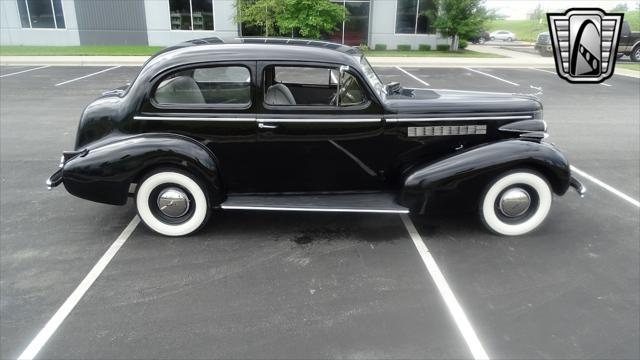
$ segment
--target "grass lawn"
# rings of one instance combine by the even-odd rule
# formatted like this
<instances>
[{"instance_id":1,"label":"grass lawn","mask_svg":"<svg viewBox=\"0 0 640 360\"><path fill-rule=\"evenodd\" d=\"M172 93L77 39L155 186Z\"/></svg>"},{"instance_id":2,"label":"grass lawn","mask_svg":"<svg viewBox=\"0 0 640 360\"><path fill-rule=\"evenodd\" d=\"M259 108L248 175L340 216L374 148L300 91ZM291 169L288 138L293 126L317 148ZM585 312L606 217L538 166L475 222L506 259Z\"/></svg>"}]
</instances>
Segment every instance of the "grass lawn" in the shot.
<instances>
[{"instance_id":1,"label":"grass lawn","mask_svg":"<svg viewBox=\"0 0 640 360\"><path fill-rule=\"evenodd\" d=\"M530 20L495 20L487 23L487 31L505 30L510 31L516 34L517 40L524 41L529 41L533 42L537 40L538 34L549 30L545 23L539 24L538 22Z\"/></svg>"},{"instance_id":2,"label":"grass lawn","mask_svg":"<svg viewBox=\"0 0 640 360\"><path fill-rule=\"evenodd\" d=\"M164 47L136 46L0 46L0 55L7 56L83 56L87 55L100 56L114 56L153 55Z\"/></svg>"},{"instance_id":3,"label":"grass lawn","mask_svg":"<svg viewBox=\"0 0 640 360\"><path fill-rule=\"evenodd\" d=\"M490 32L497 30L505 30L510 31L516 34L517 40L535 42L539 33L549 31L546 22L541 24L537 21L531 20L507 20L501 19L488 22L486 30ZM632 31L640 31L640 10L633 10L625 13L624 18L625 21L629 22Z\"/></svg>"},{"instance_id":4,"label":"grass lawn","mask_svg":"<svg viewBox=\"0 0 640 360\"><path fill-rule=\"evenodd\" d=\"M614 66L616 66L616 68L622 68L626 69L633 70L640 72L640 63L635 63L631 64L627 63L618 63Z\"/></svg>"},{"instance_id":5,"label":"grass lawn","mask_svg":"<svg viewBox=\"0 0 640 360\"><path fill-rule=\"evenodd\" d=\"M450 51L408 51L386 50L382 51L378 50L368 50L363 53L368 57L464 57L487 58L499 58L504 56L468 50L456 51L458 52Z\"/></svg>"}]
</instances>

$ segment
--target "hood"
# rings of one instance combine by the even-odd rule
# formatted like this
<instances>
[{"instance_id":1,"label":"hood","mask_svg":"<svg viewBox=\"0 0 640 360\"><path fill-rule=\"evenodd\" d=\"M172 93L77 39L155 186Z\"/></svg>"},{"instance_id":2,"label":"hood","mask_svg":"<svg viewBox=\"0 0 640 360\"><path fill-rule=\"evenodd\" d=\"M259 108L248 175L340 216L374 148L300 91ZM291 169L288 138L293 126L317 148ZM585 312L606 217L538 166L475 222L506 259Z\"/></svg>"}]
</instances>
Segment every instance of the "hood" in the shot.
<instances>
[{"instance_id":1,"label":"hood","mask_svg":"<svg viewBox=\"0 0 640 360\"><path fill-rule=\"evenodd\" d=\"M531 95L507 93L464 91L437 89L403 89L399 93L386 96L385 104L389 111L400 114L441 114L452 113L461 114L496 113L525 112L529 113L542 110L542 105L537 97Z\"/></svg>"}]
</instances>

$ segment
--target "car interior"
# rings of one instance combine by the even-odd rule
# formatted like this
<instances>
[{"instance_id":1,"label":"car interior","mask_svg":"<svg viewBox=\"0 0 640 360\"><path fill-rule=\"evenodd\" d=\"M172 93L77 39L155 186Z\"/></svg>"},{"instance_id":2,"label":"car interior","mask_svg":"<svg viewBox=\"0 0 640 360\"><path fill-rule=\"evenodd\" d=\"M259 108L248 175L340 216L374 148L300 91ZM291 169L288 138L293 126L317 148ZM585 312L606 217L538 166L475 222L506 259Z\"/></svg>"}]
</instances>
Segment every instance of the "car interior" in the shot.
<instances>
[{"instance_id":1,"label":"car interior","mask_svg":"<svg viewBox=\"0 0 640 360\"><path fill-rule=\"evenodd\" d=\"M337 106L339 100L340 106L358 105L365 102L366 98L356 78L347 71L340 75L339 70L334 68L278 66L270 66L265 69L264 74L265 103L269 105L290 106L294 105L315 106ZM342 82L338 90L338 81Z\"/></svg>"},{"instance_id":2,"label":"car interior","mask_svg":"<svg viewBox=\"0 0 640 360\"><path fill-rule=\"evenodd\" d=\"M241 105L250 103L251 95L250 74L247 68L239 66L225 66L221 67L198 68L185 70L174 73L165 78L155 89L154 100L160 104L218 104Z\"/></svg>"},{"instance_id":3,"label":"car interior","mask_svg":"<svg viewBox=\"0 0 640 360\"><path fill-rule=\"evenodd\" d=\"M265 88L265 103L269 105L290 106L296 105L315 106L348 106L362 104L367 100L357 79L347 71L340 74L339 69L331 68L275 66L266 67L264 74ZM222 66L218 67L197 68L178 71L164 78L157 87L153 97L157 104L199 104L238 105L249 104L251 100L250 72L247 68L239 66Z\"/></svg>"}]
</instances>

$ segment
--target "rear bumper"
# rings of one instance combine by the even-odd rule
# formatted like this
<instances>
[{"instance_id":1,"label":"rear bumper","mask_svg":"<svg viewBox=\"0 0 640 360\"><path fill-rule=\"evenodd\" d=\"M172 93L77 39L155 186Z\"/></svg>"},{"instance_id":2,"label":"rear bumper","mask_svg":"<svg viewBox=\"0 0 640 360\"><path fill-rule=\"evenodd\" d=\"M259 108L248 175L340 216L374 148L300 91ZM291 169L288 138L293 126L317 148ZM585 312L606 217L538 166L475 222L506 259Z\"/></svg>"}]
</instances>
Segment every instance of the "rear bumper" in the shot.
<instances>
[{"instance_id":1,"label":"rear bumper","mask_svg":"<svg viewBox=\"0 0 640 360\"><path fill-rule=\"evenodd\" d=\"M62 173L63 169L61 168L60 168L46 180L47 189L50 190L55 187L56 187L62 183Z\"/></svg>"},{"instance_id":2,"label":"rear bumper","mask_svg":"<svg viewBox=\"0 0 640 360\"><path fill-rule=\"evenodd\" d=\"M574 188L580 197L584 197L585 194L587 190L585 186L578 180L575 177L571 176L570 181L569 183L570 187Z\"/></svg>"},{"instance_id":3,"label":"rear bumper","mask_svg":"<svg viewBox=\"0 0 640 360\"><path fill-rule=\"evenodd\" d=\"M65 163L74 158L78 156L84 156L88 153L87 149L79 151L65 151L61 157L59 165L59 169L52 174L46 181L47 189L50 190L55 187L59 186L63 181L63 171Z\"/></svg>"}]
</instances>

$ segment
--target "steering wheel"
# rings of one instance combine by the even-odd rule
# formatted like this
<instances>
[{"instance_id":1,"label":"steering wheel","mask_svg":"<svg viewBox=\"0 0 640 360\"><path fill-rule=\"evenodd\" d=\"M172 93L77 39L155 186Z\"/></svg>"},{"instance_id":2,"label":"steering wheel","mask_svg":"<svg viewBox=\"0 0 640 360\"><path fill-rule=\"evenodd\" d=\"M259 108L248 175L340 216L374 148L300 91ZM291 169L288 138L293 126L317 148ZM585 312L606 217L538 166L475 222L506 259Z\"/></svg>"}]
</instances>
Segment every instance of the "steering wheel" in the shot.
<instances>
[{"instance_id":1,"label":"steering wheel","mask_svg":"<svg viewBox=\"0 0 640 360\"><path fill-rule=\"evenodd\" d=\"M350 76L345 81L342 86L330 99L330 105L335 105L337 104L337 100L344 95L345 96L350 100L354 102L358 101L357 100L351 93L347 92L347 90L353 82L354 78Z\"/></svg>"}]
</instances>

